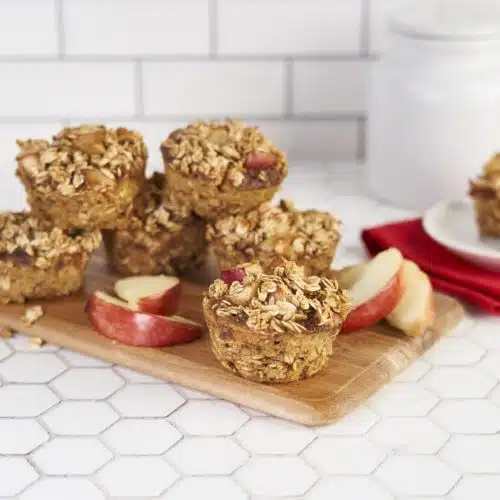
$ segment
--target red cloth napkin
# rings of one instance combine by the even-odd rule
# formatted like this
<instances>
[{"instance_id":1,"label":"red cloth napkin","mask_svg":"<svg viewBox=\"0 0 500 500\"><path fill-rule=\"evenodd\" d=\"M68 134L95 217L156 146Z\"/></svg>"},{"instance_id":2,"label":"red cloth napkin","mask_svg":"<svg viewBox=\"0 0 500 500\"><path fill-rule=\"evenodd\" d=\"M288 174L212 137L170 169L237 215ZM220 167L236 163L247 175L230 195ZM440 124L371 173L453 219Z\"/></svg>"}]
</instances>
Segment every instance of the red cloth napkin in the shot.
<instances>
[{"instance_id":1,"label":"red cloth napkin","mask_svg":"<svg viewBox=\"0 0 500 500\"><path fill-rule=\"evenodd\" d=\"M435 289L451 294L471 304L494 314L500 315L500 275L480 268L456 256L441 245L432 240L425 232L422 225L421 219L413 219L389 224L363 230L361 236L368 251L372 256L385 249L392 247L398 248L406 258L412 260L422 268L429 276Z\"/></svg>"}]
</instances>

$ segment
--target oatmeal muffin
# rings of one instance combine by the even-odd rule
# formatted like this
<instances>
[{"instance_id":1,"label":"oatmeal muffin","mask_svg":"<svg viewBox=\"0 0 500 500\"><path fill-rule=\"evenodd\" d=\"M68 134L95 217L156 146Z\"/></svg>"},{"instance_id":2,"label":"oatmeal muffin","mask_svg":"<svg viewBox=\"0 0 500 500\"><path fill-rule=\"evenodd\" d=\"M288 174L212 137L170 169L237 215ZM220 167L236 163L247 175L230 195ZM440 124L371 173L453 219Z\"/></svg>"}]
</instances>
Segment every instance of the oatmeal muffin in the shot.
<instances>
[{"instance_id":1,"label":"oatmeal muffin","mask_svg":"<svg viewBox=\"0 0 500 500\"><path fill-rule=\"evenodd\" d=\"M214 354L225 368L245 378L259 382L290 382L312 376L325 366L332 354L333 343L351 309L346 294L335 281L315 276L306 276L301 267L290 261L284 261L264 273L258 264L250 263L223 275L224 279L217 279L210 287L203 300L203 307Z\"/></svg>"},{"instance_id":2,"label":"oatmeal muffin","mask_svg":"<svg viewBox=\"0 0 500 500\"><path fill-rule=\"evenodd\" d=\"M98 231L66 230L51 227L28 213L0 213L0 303L5 304L11 302L21 303L28 299L35 299L66 295L80 289L83 283L83 276L90 254L101 244L101 236Z\"/></svg>"},{"instance_id":3,"label":"oatmeal muffin","mask_svg":"<svg viewBox=\"0 0 500 500\"><path fill-rule=\"evenodd\" d=\"M298 211L289 200L282 200L278 206L266 203L243 215L224 217L207 226L206 236L212 247L221 269L233 268L244 262L256 260L264 264L279 256L292 260L303 266L308 274L320 274L330 267L340 238L339 229L340 222L331 214L314 210Z\"/></svg>"},{"instance_id":4,"label":"oatmeal muffin","mask_svg":"<svg viewBox=\"0 0 500 500\"><path fill-rule=\"evenodd\" d=\"M469 195L473 199L476 217L476 221L480 235L483 237L500 237L500 153L492 157L488 163L484 166L482 174L475 180L470 181Z\"/></svg>"},{"instance_id":5,"label":"oatmeal muffin","mask_svg":"<svg viewBox=\"0 0 500 500\"><path fill-rule=\"evenodd\" d=\"M110 264L115 270L124 275L159 274L177 275L201 263L205 254L204 225L203 221L185 209L170 206L163 198L165 175L156 172L147 182L142 197L142 203L138 203L141 209L136 209L129 220L129 228L113 231L105 231L104 236Z\"/></svg>"},{"instance_id":6,"label":"oatmeal muffin","mask_svg":"<svg viewBox=\"0 0 500 500\"><path fill-rule=\"evenodd\" d=\"M190 124L185 128L176 130L162 143L161 150L164 160L169 196L182 205L188 205L200 216L207 219L213 219L230 214L245 213L258 205L271 199L279 188L287 173L287 165L284 154L277 149L256 127L251 127L237 121L229 120L225 122L198 122Z\"/></svg>"},{"instance_id":7,"label":"oatmeal muffin","mask_svg":"<svg viewBox=\"0 0 500 500\"><path fill-rule=\"evenodd\" d=\"M17 174L25 186L29 203L35 216L51 222L60 228L103 229L115 229L124 223L142 186L147 156L147 150L140 133L123 128L113 129L104 126L84 125L78 127L66 128L53 137L53 141L33 140L18 141L20 152L17 157Z\"/></svg>"}]
</instances>

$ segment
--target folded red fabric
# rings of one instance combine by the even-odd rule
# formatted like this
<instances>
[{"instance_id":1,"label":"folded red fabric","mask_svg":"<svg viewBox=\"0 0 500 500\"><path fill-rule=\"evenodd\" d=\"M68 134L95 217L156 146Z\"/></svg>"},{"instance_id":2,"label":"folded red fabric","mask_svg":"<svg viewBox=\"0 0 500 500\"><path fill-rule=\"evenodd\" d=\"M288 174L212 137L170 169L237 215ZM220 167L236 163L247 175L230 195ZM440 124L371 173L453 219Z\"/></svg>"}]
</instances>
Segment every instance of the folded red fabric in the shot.
<instances>
[{"instance_id":1,"label":"folded red fabric","mask_svg":"<svg viewBox=\"0 0 500 500\"><path fill-rule=\"evenodd\" d=\"M494 314L500 315L500 275L491 272L476 266L458 257L430 238L424 231L421 219L412 219L366 229L362 231L361 237L369 253L373 255L390 247L397 247L406 258L414 261L422 270L428 274L435 289L455 296L471 304Z\"/></svg>"}]
</instances>

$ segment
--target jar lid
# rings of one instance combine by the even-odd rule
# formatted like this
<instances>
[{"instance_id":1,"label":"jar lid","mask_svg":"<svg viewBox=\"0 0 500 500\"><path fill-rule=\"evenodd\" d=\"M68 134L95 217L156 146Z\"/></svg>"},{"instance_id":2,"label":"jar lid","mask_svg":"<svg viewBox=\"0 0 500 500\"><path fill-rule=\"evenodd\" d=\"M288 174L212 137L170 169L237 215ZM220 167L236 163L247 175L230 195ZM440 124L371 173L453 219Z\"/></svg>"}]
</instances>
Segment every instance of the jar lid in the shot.
<instances>
[{"instance_id":1,"label":"jar lid","mask_svg":"<svg viewBox=\"0 0 500 500\"><path fill-rule=\"evenodd\" d=\"M393 32L408 36L428 39L459 40L469 41L474 40L496 39L500 38L500 2L492 0L409 0L405 2L389 16L389 25Z\"/></svg>"}]
</instances>

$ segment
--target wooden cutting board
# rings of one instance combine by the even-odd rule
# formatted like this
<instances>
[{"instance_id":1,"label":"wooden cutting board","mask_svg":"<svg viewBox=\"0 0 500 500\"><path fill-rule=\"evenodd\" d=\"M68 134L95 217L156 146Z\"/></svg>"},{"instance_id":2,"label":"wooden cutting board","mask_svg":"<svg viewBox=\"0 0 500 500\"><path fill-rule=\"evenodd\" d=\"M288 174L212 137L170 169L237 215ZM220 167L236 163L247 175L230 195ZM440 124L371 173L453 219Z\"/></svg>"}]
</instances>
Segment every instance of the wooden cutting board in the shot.
<instances>
[{"instance_id":1,"label":"wooden cutting board","mask_svg":"<svg viewBox=\"0 0 500 500\"><path fill-rule=\"evenodd\" d=\"M20 319L26 306L12 305L0 306L0 324L42 338L46 341L200 391L271 414L307 425L321 425L336 421L355 408L433 345L447 330L454 327L463 316L463 309L457 301L441 294L436 294L437 314L435 323L425 336L409 339L385 324L351 334L337 337L335 354L328 367L312 378L295 383L273 385L259 384L242 379L223 369L211 352L208 334L194 343L160 349L134 348L113 343L93 330L83 309L88 295L97 288L111 290L116 278L107 270L103 253L97 252L93 257L87 271L85 291L66 298L36 302L43 306L45 315L30 327L23 326ZM183 295L180 314L203 323L201 296L212 275L197 275L198 284L187 281L183 283Z\"/></svg>"}]
</instances>

